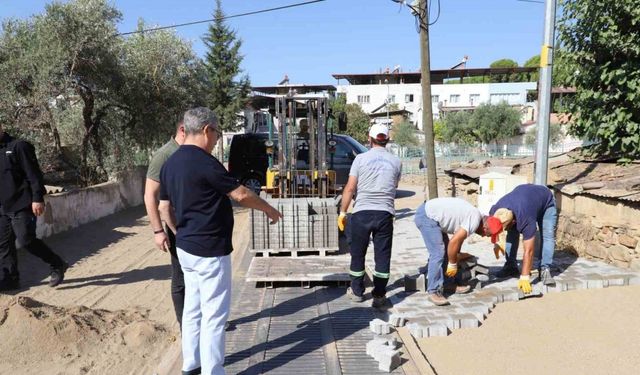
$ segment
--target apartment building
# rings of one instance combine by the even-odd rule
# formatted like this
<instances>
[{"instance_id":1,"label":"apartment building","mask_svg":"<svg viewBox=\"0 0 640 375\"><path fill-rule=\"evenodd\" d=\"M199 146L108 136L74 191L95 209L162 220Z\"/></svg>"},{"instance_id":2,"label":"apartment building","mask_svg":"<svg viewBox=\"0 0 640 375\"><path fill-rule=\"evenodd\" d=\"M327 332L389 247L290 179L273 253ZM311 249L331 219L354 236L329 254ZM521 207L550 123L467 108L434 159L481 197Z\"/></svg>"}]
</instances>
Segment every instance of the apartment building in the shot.
<instances>
[{"instance_id":1,"label":"apartment building","mask_svg":"<svg viewBox=\"0 0 640 375\"><path fill-rule=\"evenodd\" d=\"M510 77L517 75L526 75L536 71L536 68L476 68L472 69L457 69L431 70L432 93L431 100L433 115L435 120L450 111L471 110L483 103L497 103L504 101L513 106L523 108L534 105L527 98L527 93L536 89L536 82L516 82L494 83L489 82L491 76ZM386 104L392 105L397 104L398 109L410 112L409 120L422 130L422 93L419 72L404 73L397 71L368 74L333 74L334 78L338 80L337 89L337 95L345 95L348 103L358 103L366 113L378 113L386 110ZM464 83L470 77L485 77L487 83ZM453 79L456 83L444 83Z\"/></svg>"}]
</instances>

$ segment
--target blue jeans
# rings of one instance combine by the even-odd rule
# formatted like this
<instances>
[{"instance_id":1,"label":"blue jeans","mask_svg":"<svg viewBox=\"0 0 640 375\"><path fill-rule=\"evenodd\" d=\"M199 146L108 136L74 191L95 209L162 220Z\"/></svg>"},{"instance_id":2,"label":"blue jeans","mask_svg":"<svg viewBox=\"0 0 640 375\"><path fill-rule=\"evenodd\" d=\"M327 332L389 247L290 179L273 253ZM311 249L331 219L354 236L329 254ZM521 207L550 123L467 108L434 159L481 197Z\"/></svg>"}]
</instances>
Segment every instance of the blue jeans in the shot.
<instances>
[{"instance_id":1,"label":"blue jeans","mask_svg":"<svg viewBox=\"0 0 640 375\"><path fill-rule=\"evenodd\" d=\"M557 224L557 210L555 205L546 209L542 217L537 220L538 230L536 241L535 256L533 265L533 269L546 268L550 267L553 262L553 256L555 248L555 232ZM505 251L507 260L505 266L517 266L516 260L519 243L519 239L520 233L516 230L515 225L507 232L506 250Z\"/></svg>"},{"instance_id":2,"label":"blue jeans","mask_svg":"<svg viewBox=\"0 0 640 375\"><path fill-rule=\"evenodd\" d=\"M445 273L448 261L444 262L447 252L446 250L448 245L449 239L447 235L443 233L438 223L425 215L424 203L416 209L414 220L416 225L420 231L429 255L427 266L427 289L428 293L434 293L437 291L442 291L444 283L453 282L453 279L445 276Z\"/></svg>"}]
</instances>

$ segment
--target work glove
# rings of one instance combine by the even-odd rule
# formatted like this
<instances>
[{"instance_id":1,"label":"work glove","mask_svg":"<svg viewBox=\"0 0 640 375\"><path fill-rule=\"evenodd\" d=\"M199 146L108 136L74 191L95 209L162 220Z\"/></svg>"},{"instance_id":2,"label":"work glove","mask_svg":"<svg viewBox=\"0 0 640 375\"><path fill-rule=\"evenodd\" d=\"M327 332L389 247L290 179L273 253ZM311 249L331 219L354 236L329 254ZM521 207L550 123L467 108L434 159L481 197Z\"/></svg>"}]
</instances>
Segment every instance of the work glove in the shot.
<instances>
[{"instance_id":1,"label":"work glove","mask_svg":"<svg viewBox=\"0 0 640 375\"><path fill-rule=\"evenodd\" d=\"M498 259L499 259L501 253L504 257L505 255L505 251L503 247L502 247L498 244L494 244L494 254L497 260Z\"/></svg>"},{"instance_id":2,"label":"work glove","mask_svg":"<svg viewBox=\"0 0 640 375\"><path fill-rule=\"evenodd\" d=\"M445 273L447 277L455 277L457 273L458 269L458 267L457 263L448 263L447 268Z\"/></svg>"},{"instance_id":3,"label":"work glove","mask_svg":"<svg viewBox=\"0 0 640 375\"><path fill-rule=\"evenodd\" d=\"M518 288L525 294L530 294L532 291L532 287L530 281L530 277L527 275L521 275L518 282Z\"/></svg>"},{"instance_id":4,"label":"work glove","mask_svg":"<svg viewBox=\"0 0 640 375\"><path fill-rule=\"evenodd\" d=\"M344 231L346 226L347 218L347 216L346 212L340 212L339 216L338 217L338 228L340 231Z\"/></svg>"}]
</instances>

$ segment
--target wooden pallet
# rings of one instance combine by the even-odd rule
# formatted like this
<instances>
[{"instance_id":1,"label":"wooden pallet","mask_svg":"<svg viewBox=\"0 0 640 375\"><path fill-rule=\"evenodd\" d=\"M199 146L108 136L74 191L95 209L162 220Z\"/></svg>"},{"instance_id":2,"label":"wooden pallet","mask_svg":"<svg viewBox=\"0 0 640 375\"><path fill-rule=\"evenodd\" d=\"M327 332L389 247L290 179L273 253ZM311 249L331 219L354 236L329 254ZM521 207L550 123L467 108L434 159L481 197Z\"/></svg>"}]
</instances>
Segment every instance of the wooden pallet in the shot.
<instances>
[{"instance_id":1,"label":"wooden pallet","mask_svg":"<svg viewBox=\"0 0 640 375\"><path fill-rule=\"evenodd\" d=\"M296 248L292 249L284 248L282 249L249 249L250 252L259 256L263 257L278 256L287 256L295 258L306 256L316 256L325 257L328 255L334 254L340 250L336 248Z\"/></svg>"},{"instance_id":2,"label":"wooden pallet","mask_svg":"<svg viewBox=\"0 0 640 375\"><path fill-rule=\"evenodd\" d=\"M246 274L246 281L261 283L270 288L274 283L279 282L293 282L300 283L305 287L309 287L311 282L328 282L342 284L350 281L349 271L350 263L350 258L347 254L329 257L315 256L309 256L297 258L281 257L254 257Z\"/></svg>"}]
</instances>

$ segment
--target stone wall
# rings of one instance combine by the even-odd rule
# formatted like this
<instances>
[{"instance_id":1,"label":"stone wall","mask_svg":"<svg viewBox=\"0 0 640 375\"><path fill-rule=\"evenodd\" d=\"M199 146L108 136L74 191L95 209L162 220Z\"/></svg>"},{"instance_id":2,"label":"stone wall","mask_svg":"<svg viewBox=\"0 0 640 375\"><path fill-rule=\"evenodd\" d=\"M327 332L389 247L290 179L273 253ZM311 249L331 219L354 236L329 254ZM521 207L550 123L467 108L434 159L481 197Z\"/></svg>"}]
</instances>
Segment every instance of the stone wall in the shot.
<instances>
[{"instance_id":1,"label":"stone wall","mask_svg":"<svg viewBox=\"0 0 640 375\"><path fill-rule=\"evenodd\" d=\"M556 198L559 211L559 216L557 232L557 248L571 251L578 255L602 260L619 267L640 270L640 205L610 199L580 195L572 196L556 191Z\"/></svg>"},{"instance_id":2,"label":"stone wall","mask_svg":"<svg viewBox=\"0 0 640 375\"><path fill-rule=\"evenodd\" d=\"M146 167L140 167L133 170L120 173L112 181L68 192L46 195L45 200L46 209L44 215L38 218L37 235L41 238L69 230L112 214L127 208L137 206L143 203L143 197Z\"/></svg>"}]
</instances>

